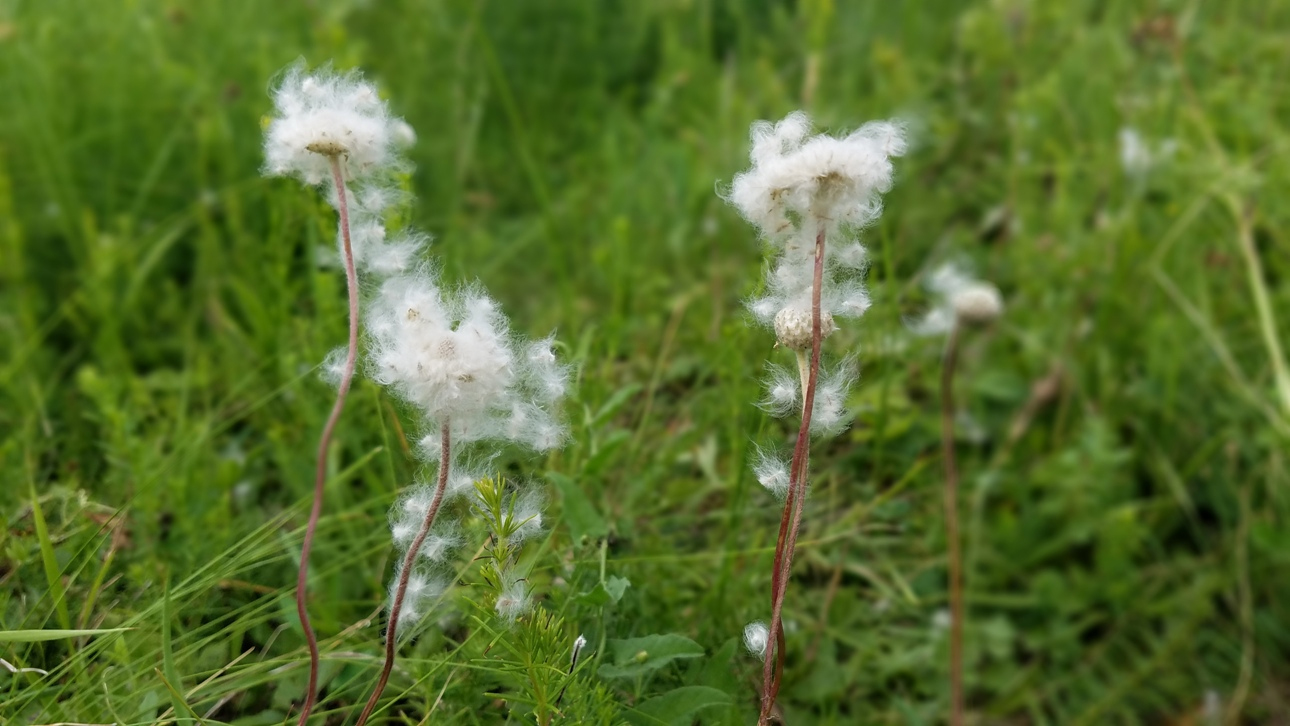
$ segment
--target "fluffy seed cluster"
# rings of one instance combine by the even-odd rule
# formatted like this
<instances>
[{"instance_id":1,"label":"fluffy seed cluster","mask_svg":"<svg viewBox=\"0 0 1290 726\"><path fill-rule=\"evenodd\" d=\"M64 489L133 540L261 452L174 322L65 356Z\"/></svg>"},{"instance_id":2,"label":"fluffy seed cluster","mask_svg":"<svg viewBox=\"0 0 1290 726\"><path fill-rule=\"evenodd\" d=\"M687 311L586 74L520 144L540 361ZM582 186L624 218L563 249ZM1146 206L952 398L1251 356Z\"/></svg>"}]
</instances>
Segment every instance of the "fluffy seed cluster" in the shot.
<instances>
[{"instance_id":1,"label":"fluffy seed cluster","mask_svg":"<svg viewBox=\"0 0 1290 726\"><path fill-rule=\"evenodd\" d=\"M768 277L765 295L748 303L755 318L773 329L779 346L805 353L812 344L814 275L817 240L824 239L824 255L820 296L820 331L823 339L838 330L837 318L861 316L871 304L861 279L868 254L855 235L882 213L881 195L891 188L893 174L892 157L903 155L907 147L901 125L890 121L870 122L847 136L811 135L811 118L797 111L775 124L760 120L751 127L751 168L737 175L726 197L761 233L777 255ZM811 432L822 434L837 433L847 427L846 394L857 373L854 359L821 369L812 412ZM771 365L762 407L779 417L800 411L806 384L804 370L795 376L784 368ZM773 493L783 493L764 459L754 464L758 477Z\"/></svg>"},{"instance_id":2,"label":"fluffy seed cluster","mask_svg":"<svg viewBox=\"0 0 1290 726\"><path fill-rule=\"evenodd\" d=\"M288 68L272 92L276 114L269 122L265 140L266 172L272 175L295 176L310 185L321 185L331 177L331 157L339 158L347 180L356 181L404 164L398 155L398 147L410 144L415 138L409 126L391 114L372 83L365 82L357 72L337 73L324 69L311 72L300 62Z\"/></svg>"},{"instance_id":3,"label":"fluffy seed cluster","mask_svg":"<svg viewBox=\"0 0 1290 726\"><path fill-rule=\"evenodd\" d=\"M936 305L920 319L910 324L911 331L920 335L946 335L956 324L973 325L985 325L997 319L1003 313L1003 300L1000 292L994 285L978 280L956 265L947 263L934 270L928 278L926 285L936 301Z\"/></svg>"},{"instance_id":4,"label":"fluffy seed cluster","mask_svg":"<svg viewBox=\"0 0 1290 726\"><path fill-rule=\"evenodd\" d=\"M751 128L751 169L737 175L726 197L779 253L768 280L766 296L750 301L750 309L761 322L774 328L780 345L797 349L809 346L814 259L817 234L826 236L824 279L821 292L822 329L832 332L835 317L858 317L870 307L870 299L859 278L867 263L865 247L851 236L881 215L881 195L891 188L893 172L891 157L903 155L906 147L902 126L892 121L870 122L847 136L811 135L811 120L805 113L796 112L777 123L758 122Z\"/></svg>"},{"instance_id":5,"label":"fluffy seed cluster","mask_svg":"<svg viewBox=\"0 0 1290 726\"><path fill-rule=\"evenodd\" d=\"M514 443L539 451L547 451L562 443L566 430L554 414L554 405L567 389L567 369L556 361L551 338L529 343L512 336L506 319L495 302L477 285L446 293L431 270L426 268L386 279L369 308L367 327L370 339L372 377L418 409L430 434L425 447L430 456L438 456L438 431L447 424L454 446L485 440Z\"/></svg>"},{"instance_id":6,"label":"fluffy seed cluster","mask_svg":"<svg viewBox=\"0 0 1290 726\"><path fill-rule=\"evenodd\" d=\"M266 175L293 177L323 189L329 202L342 213L337 239L343 254L346 230L356 266L364 277L379 279L374 296L364 302L367 344L366 365L371 377L413 406L422 417L418 427L430 433L419 448L424 458L448 469L443 500L474 492L495 452L475 452L472 443L512 443L542 452L560 445L566 432L554 409L568 386L568 370L555 360L552 338L529 342L513 335L498 305L477 285L445 291L434 268L421 260L429 236L410 229L390 234L387 223L391 210L411 202L395 175L411 168L400 152L416 139L412 128L391 113L374 86L356 72L310 71L299 62L287 69L271 92L275 109L265 131ZM445 562L464 540L443 506L412 557L398 622L392 622L401 638L413 635L448 584ZM433 483L416 483L401 496L389 514L391 536L404 562L434 505L437 476ZM520 523L509 539L515 543L541 530L541 497L524 493L513 500L511 510ZM517 577L507 582L497 610L511 619L529 607L527 584ZM450 460L441 462L440 431L447 426L451 443ZM324 362L324 376L335 375L344 358L343 351ZM391 584L391 605L404 573L400 568Z\"/></svg>"},{"instance_id":7,"label":"fluffy seed cluster","mask_svg":"<svg viewBox=\"0 0 1290 726\"><path fill-rule=\"evenodd\" d=\"M422 427L429 432L419 450L430 461L441 457L440 433L447 426L452 447L449 461L437 461L448 469L444 500L460 494L477 494L475 483L486 477L485 466L469 463L473 443L510 443L543 452L561 444L566 432L554 409L567 387L567 369L556 361L550 338L532 342L513 336L497 304L476 285L449 292L442 290L432 269L424 267L386 279L368 308L369 362L370 376L413 406L420 414ZM404 556L424 522L434 496L434 486L419 483L395 505L390 518L393 541ZM415 562L426 571L417 573L429 582L434 567L462 541L443 507L420 547ZM515 545L542 530L541 497L533 491L515 495L506 509L516 522L508 541ZM508 569L495 606L500 617L512 621L529 609L531 603L527 583ZM406 592L398 636L413 634L418 618L428 612L425 599L442 591L427 587L425 598ZM485 452L484 465L492 458Z\"/></svg>"},{"instance_id":8,"label":"fluffy seed cluster","mask_svg":"<svg viewBox=\"0 0 1290 726\"><path fill-rule=\"evenodd\" d=\"M328 201L339 210L341 193L345 194L353 257L358 268L384 277L412 269L429 236L411 231L388 236L385 219L391 209L409 200L393 180L393 175L411 167L400 152L416 140L411 126L391 114L374 85L364 80L357 71L340 74L325 68L310 72L302 62L289 67L271 93L276 111L265 129L265 175L295 177L308 185L325 187ZM338 189L332 171L333 162L339 164L343 185ZM343 256L343 230L337 229L337 247Z\"/></svg>"}]
</instances>

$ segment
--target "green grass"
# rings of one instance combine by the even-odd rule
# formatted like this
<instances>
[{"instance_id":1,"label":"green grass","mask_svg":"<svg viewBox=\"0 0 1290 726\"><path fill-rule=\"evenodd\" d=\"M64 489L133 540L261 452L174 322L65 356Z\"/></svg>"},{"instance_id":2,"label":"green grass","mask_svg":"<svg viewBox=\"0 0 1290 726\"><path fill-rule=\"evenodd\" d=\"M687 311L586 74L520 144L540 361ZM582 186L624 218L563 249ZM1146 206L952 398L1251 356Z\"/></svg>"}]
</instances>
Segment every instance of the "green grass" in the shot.
<instances>
[{"instance_id":1,"label":"green grass","mask_svg":"<svg viewBox=\"0 0 1290 726\"><path fill-rule=\"evenodd\" d=\"M291 598L317 437L333 395L314 368L345 337L344 279L315 256L332 242L333 214L309 189L258 174L269 79L297 57L364 69L417 131L414 223L437 236L431 250L449 278L479 278L527 334L555 329L577 371L570 446L544 461L505 456L498 467L547 488L549 534L526 548L543 608L560 615L566 643L586 632L591 660L567 708L656 724L671 699L710 699L702 723L748 723L755 717L759 663L736 644L744 623L768 617L770 564L780 506L748 476L751 445L788 444L796 428L754 408L765 360L789 356L742 313L764 264L755 234L713 191L745 167L748 124L805 107L830 131L897 114L912 119L917 145L902 161L881 222L868 232L874 309L829 342L861 356L852 430L815 448L815 478L786 612L790 630L783 705L789 723L940 723L948 701L945 633L933 624L946 603L936 401L938 342L908 336L903 322L927 307L920 277L941 260L964 259L1003 289L1009 308L1001 324L966 341L959 387L968 425L960 445L969 574L968 689L979 724L1198 723L1212 692L1236 724L1289 719L1290 403L1280 347L1290 328L1289 145L1290 5L1266 2L830 2L823 0L506 3L321 0L313 3L13 0L0 8L0 416L0 658L49 674L0 672L0 721L283 723L303 690L307 661ZM323 641L326 699L316 723L352 721L380 667L380 609L393 563L384 510L420 470L406 450L413 420L370 381L359 379L341 425L311 577L311 611ZM525 722L491 693L508 694L507 667L469 604L478 587L468 547L442 621L406 650L381 717L399 723ZM673 632L700 644L705 654L671 661L638 678L613 677L614 641ZM1121 170L1115 136L1126 125L1179 150L1142 182ZM577 596L611 582L622 598Z\"/></svg>"}]
</instances>

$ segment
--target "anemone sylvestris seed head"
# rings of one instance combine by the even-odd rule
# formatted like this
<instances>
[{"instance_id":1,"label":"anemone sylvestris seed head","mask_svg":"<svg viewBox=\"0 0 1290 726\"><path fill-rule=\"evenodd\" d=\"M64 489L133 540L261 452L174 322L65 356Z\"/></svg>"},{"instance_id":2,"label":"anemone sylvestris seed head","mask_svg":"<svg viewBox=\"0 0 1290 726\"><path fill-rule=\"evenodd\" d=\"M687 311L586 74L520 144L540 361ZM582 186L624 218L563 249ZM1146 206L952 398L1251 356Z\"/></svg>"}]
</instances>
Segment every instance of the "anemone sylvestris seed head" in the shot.
<instances>
[{"instance_id":1,"label":"anemone sylvestris seed head","mask_svg":"<svg viewBox=\"0 0 1290 726\"><path fill-rule=\"evenodd\" d=\"M794 350L802 350L810 348L812 344L813 316L810 310L792 307L779 310L774 319L774 328L779 345ZM834 332L836 328L832 314L827 311L821 311L820 322L821 338L826 338Z\"/></svg>"},{"instance_id":2,"label":"anemone sylvestris seed head","mask_svg":"<svg viewBox=\"0 0 1290 726\"><path fill-rule=\"evenodd\" d=\"M979 325L985 325L995 320L1001 315L1003 307L1002 297L997 288L987 283L978 283L962 289L952 298L951 302L959 319L966 324Z\"/></svg>"},{"instance_id":3,"label":"anemone sylvestris seed head","mask_svg":"<svg viewBox=\"0 0 1290 726\"><path fill-rule=\"evenodd\" d=\"M937 303L920 319L910 324L911 331L920 335L939 335L947 333L957 324L974 325L985 325L995 320L1002 314L1004 305L1001 293L994 285L977 279L955 263L946 263L935 269L928 277L926 285Z\"/></svg>"},{"instance_id":4,"label":"anemone sylvestris seed head","mask_svg":"<svg viewBox=\"0 0 1290 726\"><path fill-rule=\"evenodd\" d=\"M810 220L812 228L818 222L863 226L875 219L881 211L880 195L891 187L893 170L890 158L904 154L906 146L902 125L891 121L872 122L841 138L823 134L809 136L812 125L811 118L800 110L773 124L761 120L752 126L750 159L753 167L735 177L728 198L750 222L759 227L768 238L774 239L794 226L794 219Z\"/></svg>"},{"instance_id":5,"label":"anemone sylvestris seed head","mask_svg":"<svg viewBox=\"0 0 1290 726\"><path fill-rule=\"evenodd\" d=\"M447 423L454 444L488 439L510 441L542 452L559 445L566 430L556 416L555 405L567 387L567 371L550 352L550 339L531 344L515 339L498 305L477 286L449 293L440 288L432 271L423 269L387 278L368 310L368 328L372 342L371 369L374 378L420 410L431 432Z\"/></svg>"},{"instance_id":6,"label":"anemone sylvestris seed head","mask_svg":"<svg viewBox=\"0 0 1290 726\"><path fill-rule=\"evenodd\" d=\"M300 62L288 68L272 93L275 108L265 136L266 173L275 176L295 176L311 186L329 181L333 159L340 163L347 180L357 180L379 171L404 166L396 151L401 141L409 137L407 125L391 115L373 85L363 80L357 72L337 73L326 68L310 72Z\"/></svg>"},{"instance_id":7,"label":"anemone sylvestris seed head","mask_svg":"<svg viewBox=\"0 0 1290 726\"><path fill-rule=\"evenodd\" d=\"M810 343L802 334L801 313L812 309L816 291L821 306L822 334L828 335L835 317L860 317L871 302L861 280L867 257L863 245L851 235L878 218L882 210L881 196L891 188L894 170L891 159L906 152L903 125L893 121L874 121L845 136L811 135L811 118L798 111L776 123L760 121L752 125L751 168L737 175L724 197L757 227L776 254L764 296L750 301L749 308L760 322L774 328L781 345L801 350ZM824 253L820 290L814 291L815 255L822 244Z\"/></svg>"}]
</instances>

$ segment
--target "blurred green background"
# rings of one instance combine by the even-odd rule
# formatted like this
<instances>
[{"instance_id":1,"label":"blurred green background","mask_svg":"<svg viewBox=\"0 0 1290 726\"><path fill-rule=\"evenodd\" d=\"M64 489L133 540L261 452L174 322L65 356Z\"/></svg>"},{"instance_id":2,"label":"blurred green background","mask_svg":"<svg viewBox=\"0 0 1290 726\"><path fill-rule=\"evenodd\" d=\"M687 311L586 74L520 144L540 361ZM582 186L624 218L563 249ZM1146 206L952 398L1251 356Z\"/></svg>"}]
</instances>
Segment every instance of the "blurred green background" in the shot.
<instances>
[{"instance_id":1,"label":"blurred green background","mask_svg":"<svg viewBox=\"0 0 1290 726\"><path fill-rule=\"evenodd\" d=\"M760 666L737 642L745 622L768 618L770 565L780 507L748 474L752 445L787 447L796 427L755 408L766 360L790 361L742 312L765 264L756 234L716 194L746 163L748 124L805 108L825 131L847 131L872 118L904 117L914 137L880 223L866 232L874 308L828 343L861 356L850 432L815 447L813 490L787 604L788 658L782 703L787 724L940 724L947 708L945 560L936 402L940 342L909 335L905 323L931 305L921 282L938 263L960 260L1002 288L1009 308L998 326L968 338L957 388L969 598L967 673L975 724L1290 724L1290 530L1290 380L1280 342L1290 328L1288 189L1290 3L1262 2L683 0L188 2L153 0L10 0L0 3L0 409L0 659L49 674L0 672L0 721L284 723L301 694L307 661L291 598L316 439L333 395L315 367L345 336L344 278L324 263L336 222L317 194L289 180L260 178L261 127L273 75L297 58L363 69L416 131L411 222L437 236L430 252L451 279L478 279L501 300L518 330L539 336L554 328L577 371L570 446L544 461L505 456L498 466L548 492L547 537L527 547L540 604L602 648L606 639L679 632L706 650L639 679L601 679L621 717L635 723L748 723L754 719ZM392 565L385 509L417 473L396 402L360 378L341 426L311 578L311 611L324 642L326 701L315 722L351 723L380 665L379 613ZM392 723L524 723L467 612L470 546L456 600L405 655L381 717ZM662 721L634 707L687 685L719 690L725 699ZM33 629L130 629L31 642ZM1148 151L1125 165L1126 134Z\"/></svg>"}]
</instances>

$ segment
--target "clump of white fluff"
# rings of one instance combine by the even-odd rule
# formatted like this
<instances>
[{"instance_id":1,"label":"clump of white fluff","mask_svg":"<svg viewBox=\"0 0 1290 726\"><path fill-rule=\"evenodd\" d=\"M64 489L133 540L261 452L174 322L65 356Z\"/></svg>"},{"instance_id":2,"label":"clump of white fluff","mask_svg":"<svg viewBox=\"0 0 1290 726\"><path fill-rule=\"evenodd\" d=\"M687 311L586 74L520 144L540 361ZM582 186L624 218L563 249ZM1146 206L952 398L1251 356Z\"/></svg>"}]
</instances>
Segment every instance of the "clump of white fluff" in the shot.
<instances>
[{"instance_id":1,"label":"clump of white fluff","mask_svg":"<svg viewBox=\"0 0 1290 726\"><path fill-rule=\"evenodd\" d=\"M764 654L769 641L769 631L767 627L763 622L758 621L748 624L745 628L743 634L744 644L749 653L754 656L760 657Z\"/></svg>"},{"instance_id":2,"label":"clump of white fluff","mask_svg":"<svg viewBox=\"0 0 1290 726\"><path fill-rule=\"evenodd\" d=\"M512 570L504 574L501 591L496 600L495 609L498 615L504 619L512 622L530 610L532 603L526 580L519 578Z\"/></svg>"},{"instance_id":3,"label":"clump of white fluff","mask_svg":"<svg viewBox=\"0 0 1290 726\"><path fill-rule=\"evenodd\" d=\"M753 470L758 482L770 492L778 498L784 498L787 494L790 482L789 469L789 463L784 460L757 447L754 454Z\"/></svg>"},{"instance_id":4,"label":"clump of white fluff","mask_svg":"<svg viewBox=\"0 0 1290 726\"><path fill-rule=\"evenodd\" d=\"M567 388L567 372L551 351L552 339L531 343L515 339L497 304L477 285L449 293L440 288L432 271L422 268L386 279L369 308L367 327L370 338L370 367L372 377L418 409L432 434L424 447L431 456L437 456L438 431L447 425L453 446L484 440L508 441L542 452L560 445L566 432L554 411L554 405Z\"/></svg>"},{"instance_id":5,"label":"clump of white fluff","mask_svg":"<svg viewBox=\"0 0 1290 726\"><path fill-rule=\"evenodd\" d=\"M435 601L439 599L449 587L449 581L428 568L418 565L410 573L397 620L390 623L400 640L406 640L416 634L430 612ZM397 595L398 584L402 573L401 566L390 586L390 599L392 602Z\"/></svg>"},{"instance_id":6,"label":"clump of white fluff","mask_svg":"<svg viewBox=\"0 0 1290 726\"><path fill-rule=\"evenodd\" d=\"M345 252L345 222L349 226L350 248L357 268L383 277L415 268L420 252L429 241L429 236L411 231L388 236L385 220L391 209L408 201L409 195L398 188L391 176L410 167L400 151L416 139L410 125L392 115L373 84L364 80L358 72L338 73L327 68L310 71L300 61L285 69L279 82L271 91L275 109L265 131L265 175L292 176L311 186L324 186L330 205L342 212L336 245L343 260ZM341 172L338 186L332 164Z\"/></svg>"},{"instance_id":7,"label":"clump of white fluff","mask_svg":"<svg viewBox=\"0 0 1290 726\"><path fill-rule=\"evenodd\" d=\"M760 322L776 328L782 346L800 349L805 347L801 327L786 326L786 321L810 321L816 236L826 234L824 281L820 292L824 336L832 332L834 317L859 317L870 307L870 299L859 278L868 261L863 245L847 236L875 221L882 212L881 195L891 188L893 173L891 159L907 150L902 125L891 121L870 122L847 136L810 135L811 119L799 110L774 125L761 120L752 126L751 169L736 175L727 198L779 253L763 297L750 301L749 307Z\"/></svg>"},{"instance_id":8,"label":"clump of white fluff","mask_svg":"<svg viewBox=\"0 0 1290 726\"><path fill-rule=\"evenodd\" d=\"M949 263L940 266L929 275L926 286L936 300L936 304L921 318L910 324L910 329L917 335L940 335L948 333L956 324L985 325L997 319L1003 313L1003 301L1001 293L994 285L977 279L955 264Z\"/></svg>"},{"instance_id":9,"label":"clump of white fluff","mask_svg":"<svg viewBox=\"0 0 1290 726\"><path fill-rule=\"evenodd\" d=\"M338 73L325 68L310 73L301 61L288 67L272 93L276 113L268 125L265 136L266 173L277 176L295 176L310 185L321 185L331 177L331 158L337 158L347 180L354 181L404 165L396 149L412 140L411 127L392 115L373 84L364 81L358 72Z\"/></svg>"}]
</instances>

